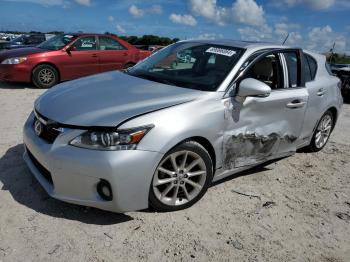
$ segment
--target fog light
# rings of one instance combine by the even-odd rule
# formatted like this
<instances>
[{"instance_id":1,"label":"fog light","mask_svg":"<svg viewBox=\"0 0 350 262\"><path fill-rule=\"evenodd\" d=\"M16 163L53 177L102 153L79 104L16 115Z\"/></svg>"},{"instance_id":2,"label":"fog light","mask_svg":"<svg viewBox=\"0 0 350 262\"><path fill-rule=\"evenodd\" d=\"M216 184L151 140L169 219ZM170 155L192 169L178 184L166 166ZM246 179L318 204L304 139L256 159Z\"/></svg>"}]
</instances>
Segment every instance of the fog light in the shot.
<instances>
[{"instance_id":1,"label":"fog light","mask_svg":"<svg viewBox=\"0 0 350 262\"><path fill-rule=\"evenodd\" d=\"M97 191L100 197L105 200L107 201L111 201L113 198L112 190L109 182L105 180L101 179L99 183L97 185Z\"/></svg>"}]
</instances>

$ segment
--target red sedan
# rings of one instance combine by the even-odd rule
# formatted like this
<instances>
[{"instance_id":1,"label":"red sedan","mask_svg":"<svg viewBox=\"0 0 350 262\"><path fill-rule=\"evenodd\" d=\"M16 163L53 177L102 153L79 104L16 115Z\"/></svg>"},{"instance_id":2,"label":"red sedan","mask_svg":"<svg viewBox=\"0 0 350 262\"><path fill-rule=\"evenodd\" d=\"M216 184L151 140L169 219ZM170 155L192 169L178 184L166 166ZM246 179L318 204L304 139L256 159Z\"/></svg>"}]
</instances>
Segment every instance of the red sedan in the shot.
<instances>
[{"instance_id":1,"label":"red sedan","mask_svg":"<svg viewBox=\"0 0 350 262\"><path fill-rule=\"evenodd\" d=\"M107 71L123 69L132 66L152 53L148 51L140 50L119 38L111 35L87 34L62 34L54 37L44 42L36 47L23 48L5 51L0 51L0 80L18 82L31 82L36 86L40 88L49 88L61 81L70 80L81 77Z\"/></svg>"}]
</instances>

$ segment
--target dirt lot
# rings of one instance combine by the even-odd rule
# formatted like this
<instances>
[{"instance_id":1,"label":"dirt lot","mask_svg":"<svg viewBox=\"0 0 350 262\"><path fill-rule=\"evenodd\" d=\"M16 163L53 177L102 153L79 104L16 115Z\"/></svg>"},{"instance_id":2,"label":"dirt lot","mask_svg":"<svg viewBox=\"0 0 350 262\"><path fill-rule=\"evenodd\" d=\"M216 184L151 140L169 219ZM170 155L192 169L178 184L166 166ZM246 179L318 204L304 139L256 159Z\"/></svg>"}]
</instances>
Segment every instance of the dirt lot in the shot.
<instances>
[{"instance_id":1,"label":"dirt lot","mask_svg":"<svg viewBox=\"0 0 350 262\"><path fill-rule=\"evenodd\" d=\"M185 261L350 261L350 105L345 105L337 126L328 145L322 152L314 154L299 153L294 156L225 180L212 186L202 200L190 209L173 213L133 212L126 214L116 214L68 204L50 198L32 176L22 160L23 147L21 135L21 128L33 105L35 98L45 91L18 85L0 84L0 261L133 261L137 260L160 261L176 260ZM256 196L248 197L237 192Z\"/></svg>"}]
</instances>

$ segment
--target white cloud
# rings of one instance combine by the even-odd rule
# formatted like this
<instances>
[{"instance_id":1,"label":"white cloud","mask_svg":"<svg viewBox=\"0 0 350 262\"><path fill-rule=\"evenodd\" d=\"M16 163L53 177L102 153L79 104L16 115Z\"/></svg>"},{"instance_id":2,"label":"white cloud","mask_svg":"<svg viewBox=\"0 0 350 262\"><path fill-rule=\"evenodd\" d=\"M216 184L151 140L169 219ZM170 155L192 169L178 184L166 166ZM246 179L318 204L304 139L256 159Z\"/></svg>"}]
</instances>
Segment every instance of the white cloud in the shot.
<instances>
[{"instance_id":1,"label":"white cloud","mask_svg":"<svg viewBox=\"0 0 350 262\"><path fill-rule=\"evenodd\" d=\"M224 24L223 20L224 16L224 12L226 12L226 8L218 7L216 4L216 0L192 0L190 1L192 12L196 15L201 16L207 19L215 22L220 25Z\"/></svg>"},{"instance_id":2,"label":"white cloud","mask_svg":"<svg viewBox=\"0 0 350 262\"><path fill-rule=\"evenodd\" d=\"M91 6L91 0L75 0L76 3L84 6Z\"/></svg>"},{"instance_id":3,"label":"white cloud","mask_svg":"<svg viewBox=\"0 0 350 262\"><path fill-rule=\"evenodd\" d=\"M107 21L113 22L114 21L114 17L113 16L109 16L107 19L109 20Z\"/></svg>"},{"instance_id":4,"label":"white cloud","mask_svg":"<svg viewBox=\"0 0 350 262\"><path fill-rule=\"evenodd\" d=\"M129 9L129 12L133 17L138 18L143 16L144 15L144 11L141 9L140 9L135 5L131 5Z\"/></svg>"},{"instance_id":5,"label":"white cloud","mask_svg":"<svg viewBox=\"0 0 350 262\"><path fill-rule=\"evenodd\" d=\"M194 39L207 40L212 40L220 38L223 38L223 35L222 34L210 33L204 33L202 34L201 34L197 37Z\"/></svg>"},{"instance_id":6,"label":"white cloud","mask_svg":"<svg viewBox=\"0 0 350 262\"><path fill-rule=\"evenodd\" d=\"M191 26L195 26L197 23L196 19L191 15L185 14L186 15L174 14L174 13L170 15L169 18L173 23L182 24Z\"/></svg>"},{"instance_id":7,"label":"white cloud","mask_svg":"<svg viewBox=\"0 0 350 262\"><path fill-rule=\"evenodd\" d=\"M289 7L293 7L297 5L305 5L313 9L319 10L324 9L326 9L332 7L336 2L336 0L281 0L275 0L277 5L279 6L283 6L286 5Z\"/></svg>"},{"instance_id":8,"label":"white cloud","mask_svg":"<svg viewBox=\"0 0 350 262\"><path fill-rule=\"evenodd\" d=\"M205 18L217 24L222 25L230 23L235 23L248 25L253 26L257 26L265 24L264 12L263 7L258 5L254 0L237 0L232 3L232 7L224 7L217 5L217 0L191 0L190 2L191 8L194 14Z\"/></svg>"},{"instance_id":9,"label":"white cloud","mask_svg":"<svg viewBox=\"0 0 350 262\"><path fill-rule=\"evenodd\" d=\"M262 6L258 6L258 4L253 0L238 0L233 4L232 9L232 13L234 21L238 23L254 26L257 26L265 24L264 11Z\"/></svg>"},{"instance_id":10,"label":"white cloud","mask_svg":"<svg viewBox=\"0 0 350 262\"><path fill-rule=\"evenodd\" d=\"M238 31L240 33L241 37L242 40L251 41L271 41L273 38L273 29L267 25L264 25L258 28L256 27L250 27L248 26L243 28L239 28Z\"/></svg>"},{"instance_id":11,"label":"white cloud","mask_svg":"<svg viewBox=\"0 0 350 262\"><path fill-rule=\"evenodd\" d=\"M324 27L316 27L312 28L308 34L308 40L306 46L308 49L313 50L325 52L325 51L329 51L334 43L336 43L336 51L341 52L345 51L347 46L347 40L345 36L337 32L334 32L330 25L328 25Z\"/></svg>"},{"instance_id":12,"label":"white cloud","mask_svg":"<svg viewBox=\"0 0 350 262\"><path fill-rule=\"evenodd\" d=\"M125 34L126 32L126 30L120 25L116 25L116 28L119 33Z\"/></svg>"},{"instance_id":13,"label":"white cloud","mask_svg":"<svg viewBox=\"0 0 350 262\"><path fill-rule=\"evenodd\" d=\"M300 26L296 24L280 23L271 27L267 25L257 28L248 26L243 28L239 28L238 31L242 40L275 42L273 43L281 44L285 37L289 34L286 45L301 47L312 51L321 52L329 51L335 41L336 44L336 52L346 52L349 48L349 39L347 39L345 35L334 31L329 25L322 27L315 27L308 30L307 34L303 37L299 31Z\"/></svg>"},{"instance_id":14,"label":"white cloud","mask_svg":"<svg viewBox=\"0 0 350 262\"><path fill-rule=\"evenodd\" d=\"M148 9L146 9L146 12L156 14L161 14L162 12L163 11L161 6L159 5L154 5L152 6Z\"/></svg>"},{"instance_id":15,"label":"white cloud","mask_svg":"<svg viewBox=\"0 0 350 262\"><path fill-rule=\"evenodd\" d=\"M278 23L274 25L274 35L276 36L276 40L279 42L281 42L289 35L287 42L287 44L294 44L299 40L301 40L301 35L295 30L299 30L300 29L300 25L296 24L284 23Z\"/></svg>"},{"instance_id":16,"label":"white cloud","mask_svg":"<svg viewBox=\"0 0 350 262\"><path fill-rule=\"evenodd\" d=\"M143 9L139 8L135 5L134 4L129 7L129 12L133 17L138 18L139 18L148 13L151 14L161 14L162 12L162 7L159 5L152 5L151 7Z\"/></svg>"},{"instance_id":17,"label":"white cloud","mask_svg":"<svg viewBox=\"0 0 350 262\"><path fill-rule=\"evenodd\" d=\"M251 27L247 27L238 29L242 40L255 41L261 41L274 42L280 45L285 39L288 36L286 43L286 45L294 45L299 46L302 44L303 38L301 34L297 31L300 27L298 24L281 23L277 23L272 27L265 25L261 27L257 28Z\"/></svg>"}]
</instances>

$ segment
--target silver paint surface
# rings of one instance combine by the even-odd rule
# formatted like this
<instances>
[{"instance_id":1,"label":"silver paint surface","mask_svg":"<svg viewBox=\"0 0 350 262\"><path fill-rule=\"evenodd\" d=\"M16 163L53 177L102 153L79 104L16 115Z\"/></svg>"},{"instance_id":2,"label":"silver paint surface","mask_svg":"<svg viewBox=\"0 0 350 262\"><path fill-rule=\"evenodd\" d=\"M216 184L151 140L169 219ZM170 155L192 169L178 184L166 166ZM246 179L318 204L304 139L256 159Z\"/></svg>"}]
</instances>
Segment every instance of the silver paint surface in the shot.
<instances>
[{"instance_id":1,"label":"silver paint surface","mask_svg":"<svg viewBox=\"0 0 350 262\"><path fill-rule=\"evenodd\" d=\"M227 92L230 83L246 59L256 51L269 48L287 48L276 45L229 41L209 41L209 42L246 48L244 55L220 86L216 92L203 92L156 83L115 72L105 73L61 84L47 92L36 101L35 106L36 110L49 119L65 124L84 126L115 126L122 124L117 128L124 129L153 124L154 126L138 145L136 150L120 151L100 151L78 148L68 145L69 141L85 131L84 129L66 129L51 145L36 136L33 129L33 114L30 115L24 127L24 142L28 149L52 174L54 186L48 185L41 177L39 172L31 162L26 152L24 157L29 167L49 194L54 197L69 202L119 212L143 209L148 207L148 194L154 172L165 153L184 140L195 137L206 140L213 148L215 155L215 181L268 160L293 154L297 149L309 144L314 130L321 116L331 107L340 112L342 104L341 94L337 85L338 79L329 75L324 67L325 61L324 56L310 53L317 61L319 69L315 81L307 83L305 87L277 90L272 90L268 97L228 97ZM110 181L115 197L112 202L106 202L99 198L95 189L100 178ZM298 108L290 108L286 105L296 99L302 100L305 104ZM326 91L322 96L317 95L321 87Z\"/></svg>"}]
</instances>

